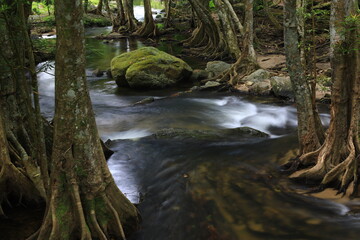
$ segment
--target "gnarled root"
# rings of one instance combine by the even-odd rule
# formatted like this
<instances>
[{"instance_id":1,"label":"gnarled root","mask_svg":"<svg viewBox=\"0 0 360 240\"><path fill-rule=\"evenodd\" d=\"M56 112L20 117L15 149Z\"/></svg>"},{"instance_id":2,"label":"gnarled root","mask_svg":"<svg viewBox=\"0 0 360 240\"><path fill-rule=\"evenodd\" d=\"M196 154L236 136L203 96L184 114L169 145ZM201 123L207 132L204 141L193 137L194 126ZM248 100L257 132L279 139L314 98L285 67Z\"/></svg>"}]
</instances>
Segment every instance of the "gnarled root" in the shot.
<instances>
[{"instance_id":1,"label":"gnarled root","mask_svg":"<svg viewBox=\"0 0 360 240\"><path fill-rule=\"evenodd\" d=\"M113 183L109 184L106 188L95 195L91 193L85 194L80 194L79 186L74 179L69 179L70 182L58 187L58 190L52 192L51 199L47 209L43 224L39 232L34 235L31 239L47 239L51 240L60 239L99 239L103 240L116 239L126 239L125 232L129 233L136 230L139 220L137 211L120 191L117 191L117 186Z\"/></svg>"},{"instance_id":2,"label":"gnarled root","mask_svg":"<svg viewBox=\"0 0 360 240\"><path fill-rule=\"evenodd\" d=\"M305 163L309 163L312 159L316 158L317 160L316 164L312 167L306 170L297 177L298 178L310 180L320 181L320 186L326 187L333 183L337 184L338 193L345 194L348 187L353 181L352 195L356 195L358 191L358 179L359 175L358 166L358 162L360 158L360 153L355 146L354 141L349 141L347 149L347 155L343 161L338 162L335 160L336 158L332 159L332 148L326 147L325 143L319 150L303 155L300 159ZM348 140L352 140L351 136Z\"/></svg>"},{"instance_id":3,"label":"gnarled root","mask_svg":"<svg viewBox=\"0 0 360 240\"><path fill-rule=\"evenodd\" d=\"M231 67L231 68L224 72L220 75L215 77L214 78L205 80L206 81L213 81L226 82L233 86L240 82L242 78L248 75L253 72L259 68L258 64L253 61L250 59L245 55L242 55Z\"/></svg>"}]
</instances>

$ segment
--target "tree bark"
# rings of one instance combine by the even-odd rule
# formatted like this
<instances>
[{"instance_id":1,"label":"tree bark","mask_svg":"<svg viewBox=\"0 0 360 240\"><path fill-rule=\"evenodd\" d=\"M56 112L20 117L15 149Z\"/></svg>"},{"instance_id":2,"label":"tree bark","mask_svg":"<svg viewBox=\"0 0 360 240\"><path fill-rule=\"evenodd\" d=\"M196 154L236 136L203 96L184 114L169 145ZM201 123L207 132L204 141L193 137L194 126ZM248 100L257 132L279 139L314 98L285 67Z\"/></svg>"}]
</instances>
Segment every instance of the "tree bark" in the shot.
<instances>
[{"instance_id":1,"label":"tree bark","mask_svg":"<svg viewBox=\"0 0 360 240\"><path fill-rule=\"evenodd\" d=\"M84 30L82 23L82 5L80 1L64 0L55 2L55 7L57 26L57 49L55 75L55 96L54 141L52 153L52 164L50 177L51 181L51 190L44 220L39 232L35 234L39 240L46 239L125 239L125 234L135 230L138 223L138 213L136 209L116 186L107 166L98 135L93 111L86 83L85 67Z\"/></svg>"},{"instance_id":2,"label":"tree bark","mask_svg":"<svg viewBox=\"0 0 360 240\"><path fill-rule=\"evenodd\" d=\"M119 29L120 27L125 25L126 21L125 17L125 13L124 9L123 2L122 0L116 0L117 8L117 12L116 16L113 20L113 32L119 32Z\"/></svg>"},{"instance_id":3,"label":"tree bark","mask_svg":"<svg viewBox=\"0 0 360 240\"><path fill-rule=\"evenodd\" d=\"M142 25L135 33L135 34L140 36L149 38L158 36L158 29L156 25L152 16L151 4L150 0L144 0L144 21Z\"/></svg>"},{"instance_id":4,"label":"tree bark","mask_svg":"<svg viewBox=\"0 0 360 240\"><path fill-rule=\"evenodd\" d=\"M126 32L134 32L137 28L137 21L134 16L133 5L133 1L131 0L124 0L123 4L124 8L126 23Z\"/></svg>"},{"instance_id":5,"label":"tree bark","mask_svg":"<svg viewBox=\"0 0 360 240\"><path fill-rule=\"evenodd\" d=\"M103 1L105 0L99 0L96 10L96 14L101 15L102 15L103 5Z\"/></svg>"},{"instance_id":6,"label":"tree bark","mask_svg":"<svg viewBox=\"0 0 360 240\"><path fill-rule=\"evenodd\" d=\"M318 126L317 123L316 118L318 118L317 113L313 111L314 107L312 104L312 97L309 85L308 85L305 74L304 65L301 64L302 60L301 53L300 40L301 34L299 34L299 28L297 14L297 5L296 1L286 0L284 7L284 39L286 58L287 66L289 73L295 97L298 120L298 139L300 148L299 153L301 155L318 149L322 143L323 139L323 132L317 135L318 129L322 129L322 126Z\"/></svg>"},{"instance_id":7,"label":"tree bark","mask_svg":"<svg viewBox=\"0 0 360 240\"><path fill-rule=\"evenodd\" d=\"M331 54L332 78L333 81L331 103L331 120L327 135L324 143L318 150L303 155L302 159L316 158L316 165L306 171L299 177L311 179L321 180L320 187L325 187L332 183L339 183L339 192L345 192L351 182L354 182L353 194L358 193L358 183L359 171L358 162L360 158L359 131L359 119L360 79L360 55L359 51L360 21L357 13L359 8L357 2L353 0L347 0L341 1L333 0L331 6L330 33L332 50Z\"/></svg>"}]
</instances>

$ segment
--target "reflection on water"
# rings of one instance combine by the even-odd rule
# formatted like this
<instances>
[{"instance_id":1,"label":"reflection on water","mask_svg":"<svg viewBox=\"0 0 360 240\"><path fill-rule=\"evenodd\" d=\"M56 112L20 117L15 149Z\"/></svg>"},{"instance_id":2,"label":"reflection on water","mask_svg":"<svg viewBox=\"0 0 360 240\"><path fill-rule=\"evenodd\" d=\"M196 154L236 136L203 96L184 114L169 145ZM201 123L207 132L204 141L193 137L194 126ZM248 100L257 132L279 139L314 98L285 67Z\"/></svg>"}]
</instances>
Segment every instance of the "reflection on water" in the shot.
<instances>
[{"instance_id":1,"label":"reflection on water","mask_svg":"<svg viewBox=\"0 0 360 240\"><path fill-rule=\"evenodd\" d=\"M130 239L137 240L181 240L220 239L224 240L297 239L322 239L326 240L349 239L357 239L360 233L359 220L356 216L349 216L347 206L329 201L298 195L288 188L293 185L285 176L279 176L276 170L280 160L291 150L296 149L297 141L294 133L297 122L294 106L270 103L274 100L258 101L237 95L205 93L191 94L180 97L164 98L177 90L143 91L117 88L113 80L91 76L91 71L96 68L105 69L114 55L139 47L141 43L127 40L121 41L117 44L105 44L95 39L87 39L87 55L88 67L87 72L89 85L99 131L103 140L112 139L111 146L115 153L109 160L108 164L118 186L132 202L138 203L143 220L141 230ZM210 141L192 139L182 140L158 140L142 137L147 136L163 128L178 128L202 130L209 130L240 127L249 126L271 134L272 138L247 141L214 140ZM48 73L39 73L39 86L42 110L47 118L52 118L54 105L54 69L48 69ZM156 101L150 104L133 106L134 103L149 96L156 97ZM323 122L328 123L329 114L322 114Z\"/></svg>"}]
</instances>

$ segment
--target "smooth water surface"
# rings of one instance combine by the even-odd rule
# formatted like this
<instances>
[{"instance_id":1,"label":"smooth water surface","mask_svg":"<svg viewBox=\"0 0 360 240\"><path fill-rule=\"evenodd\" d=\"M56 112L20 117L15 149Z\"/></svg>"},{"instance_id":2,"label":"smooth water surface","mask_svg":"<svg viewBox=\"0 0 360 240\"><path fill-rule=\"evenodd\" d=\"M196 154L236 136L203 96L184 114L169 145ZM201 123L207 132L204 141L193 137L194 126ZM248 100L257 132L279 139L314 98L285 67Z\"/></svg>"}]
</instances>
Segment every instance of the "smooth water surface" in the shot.
<instances>
[{"instance_id":1,"label":"smooth water surface","mask_svg":"<svg viewBox=\"0 0 360 240\"><path fill-rule=\"evenodd\" d=\"M246 240L271 239L322 239L326 240L357 239L360 233L359 218L355 215L348 215L349 206L306 196L299 195L288 189L294 185L288 181L286 177L279 175L276 169L282 158L286 159L297 146L295 127L297 123L295 108L272 99L255 99L234 94L216 93L198 93L175 97L169 97L179 89L144 91L138 91L118 88L113 80L93 77L92 70L108 68L111 58L117 54L144 46L138 41L122 40L113 44L104 44L101 40L87 39L88 80L100 136L104 140L111 139L110 147L116 152L107 162L119 187L132 202L137 203L143 219L141 229L130 239L165 240L242 239ZM234 128L248 126L270 134L270 138L211 141L191 139L186 140L142 138L150 135L163 128L174 128L206 130ZM54 80L52 74L40 73L39 76L42 111L47 118L51 120L54 110ZM144 105L132 105L136 102L150 96L154 97L157 101ZM325 123L329 120L328 114L323 114L322 118ZM54 69L48 69L48 73L53 73Z\"/></svg>"}]
</instances>

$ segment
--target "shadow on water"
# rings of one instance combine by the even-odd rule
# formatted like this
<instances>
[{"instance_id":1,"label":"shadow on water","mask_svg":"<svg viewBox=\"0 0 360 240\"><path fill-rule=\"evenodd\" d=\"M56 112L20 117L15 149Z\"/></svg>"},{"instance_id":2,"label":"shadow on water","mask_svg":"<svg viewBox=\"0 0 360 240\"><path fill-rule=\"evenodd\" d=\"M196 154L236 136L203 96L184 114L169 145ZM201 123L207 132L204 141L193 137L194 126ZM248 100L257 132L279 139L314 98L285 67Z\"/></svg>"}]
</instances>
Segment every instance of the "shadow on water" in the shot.
<instances>
[{"instance_id":1,"label":"shadow on water","mask_svg":"<svg viewBox=\"0 0 360 240\"><path fill-rule=\"evenodd\" d=\"M293 134L282 138L233 142L224 142L160 140L145 139L136 141L126 140L112 142L112 148L116 149L117 153L113 158L123 162L130 170L136 182L136 190L141 192L143 200L139 206L143 219L142 229L131 239L170 239L174 240L195 239L297 239L355 239L360 232L359 221L345 215L347 208L342 205L329 201L298 195L284 188L280 181L288 181L277 175L275 169L278 163L276 161L285 155L289 149L296 149L296 138ZM112 170L123 168L122 164L116 166L110 163Z\"/></svg>"}]
</instances>

